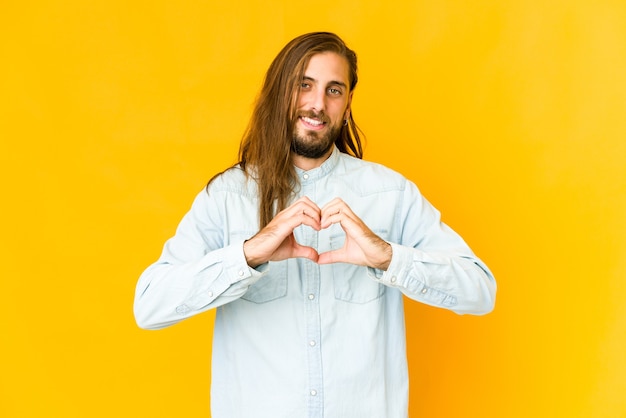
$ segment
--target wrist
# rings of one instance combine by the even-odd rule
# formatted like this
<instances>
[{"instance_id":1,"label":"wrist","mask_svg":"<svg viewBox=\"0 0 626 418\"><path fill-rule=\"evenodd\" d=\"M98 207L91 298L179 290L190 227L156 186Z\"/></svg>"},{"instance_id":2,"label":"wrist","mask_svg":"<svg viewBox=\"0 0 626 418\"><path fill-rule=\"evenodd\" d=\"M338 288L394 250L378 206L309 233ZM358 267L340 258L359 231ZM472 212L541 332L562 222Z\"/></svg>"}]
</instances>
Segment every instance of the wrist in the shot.
<instances>
[{"instance_id":1,"label":"wrist","mask_svg":"<svg viewBox=\"0 0 626 418\"><path fill-rule=\"evenodd\" d=\"M393 252L391 244L387 243L388 242L383 241L383 245L381 245L381 257L379 261L372 267L383 271L387 270L391 262Z\"/></svg>"},{"instance_id":2,"label":"wrist","mask_svg":"<svg viewBox=\"0 0 626 418\"><path fill-rule=\"evenodd\" d=\"M243 248L244 256L248 265L252 268L255 268L260 265L265 263L268 260L262 260L261 258L254 254L254 243L250 240L245 240L243 244Z\"/></svg>"}]
</instances>

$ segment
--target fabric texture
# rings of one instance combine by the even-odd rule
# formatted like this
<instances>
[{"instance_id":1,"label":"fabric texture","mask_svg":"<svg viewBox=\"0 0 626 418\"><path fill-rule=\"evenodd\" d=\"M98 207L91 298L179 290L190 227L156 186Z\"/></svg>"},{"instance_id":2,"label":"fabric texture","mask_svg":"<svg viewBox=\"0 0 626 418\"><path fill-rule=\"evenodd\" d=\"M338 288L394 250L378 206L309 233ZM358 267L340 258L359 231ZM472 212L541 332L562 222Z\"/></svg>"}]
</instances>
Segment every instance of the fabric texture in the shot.
<instances>
[{"instance_id":1,"label":"fabric texture","mask_svg":"<svg viewBox=\"0 0 626 418\"><path fill-rule=\"evenodd\" d=\"M352 157L335 149L329 158L318 168L308 171L297 170L300 186L294 199L307 196L320 207L339 196L371 230L392 245L392 261L386 271L342 263L319 265L307 259L294 259L264 264L254 269L247 266L242 244L258 231L258 202L255 183L238 168L228 170L212 182L208 190L201 191L179 225L175 236L166 242L161 257L142 274L136 288L135 313L138 324L147 329L163 328L210 309L217 309L213 341L211 404L212 418L293 417L361 418L366 417L404 418L408 416L408 378L403 300L405 296L416 301L462 314L485 314L493 309L497 284L488 268L478 259L458 234L441 222L439 213L420 193L415 184L384 166ZM294 232L298 243L313 247L320 253L341 247L346 236L339 223L319 232L301 225Z\"/></svg>"}]
</instances>

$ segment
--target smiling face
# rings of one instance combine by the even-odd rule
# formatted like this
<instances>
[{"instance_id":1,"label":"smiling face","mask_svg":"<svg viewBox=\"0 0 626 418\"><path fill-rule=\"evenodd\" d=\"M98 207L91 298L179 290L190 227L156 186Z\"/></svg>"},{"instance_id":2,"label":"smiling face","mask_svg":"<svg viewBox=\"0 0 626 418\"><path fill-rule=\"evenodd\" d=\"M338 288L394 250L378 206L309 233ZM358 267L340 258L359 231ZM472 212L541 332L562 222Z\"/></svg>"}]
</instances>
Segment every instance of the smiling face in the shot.
<instances>
[{"instance_id":1,"label":"smiling face","mask_svg":"<svg viewBox=\"0 0 626 418\"><path fill-rule=\"evenodd\" d=\"M347 60L343 57L333 52L326 52L311 56L299 88L296 118L293 130L292 152L295 165L306 170L319 166L331 154L333 145L340 133L345 119L349 117L351 97L352 93L349 88L349 68Z\"/></svg>"}]
</instances>

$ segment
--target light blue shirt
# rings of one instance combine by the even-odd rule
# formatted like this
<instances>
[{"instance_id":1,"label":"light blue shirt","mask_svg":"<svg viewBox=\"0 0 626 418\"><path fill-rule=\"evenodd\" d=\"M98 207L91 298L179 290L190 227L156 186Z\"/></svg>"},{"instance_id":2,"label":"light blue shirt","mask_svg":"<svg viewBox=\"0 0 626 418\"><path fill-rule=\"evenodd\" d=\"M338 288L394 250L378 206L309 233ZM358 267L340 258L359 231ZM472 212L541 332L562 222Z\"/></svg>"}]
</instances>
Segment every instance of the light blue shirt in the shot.
<instances>
[{"instance_id":1,"label":"light blue shirt","mask_svg":"<svg viewBox=\"0 0 626 418\"><path fill-rule=\"evenodd\" d=\"M308 171L296 170L301 183L296 198L307 196L320 207L339 196L373 231L392 245L392 260L386 271L342 263L321 266L305 258L266 263L254 269L247 266L242 243L258 231L258 203L255 183L239 169L228 170L210 184L209 190L200 192L189 211L182 220L174 237L166 242L160 259L144 271L137 284L134 308L138 326L148 329L162 328L217 307L213 341L211 400L212 418L296 418L300 417L353 418L373 417L403 418L408 416L408 384L403 297L458 313L485 314L493 309L496 289L494 277L457 234L440 221L440 213L426 201L412 182L383 166L351 157L336 150L319 168ZM314 247L320 253L342 247L345 235L339 223L319 232L305 226L297 227L294 235L300 244Z\"/></svg>"}]
</instances>

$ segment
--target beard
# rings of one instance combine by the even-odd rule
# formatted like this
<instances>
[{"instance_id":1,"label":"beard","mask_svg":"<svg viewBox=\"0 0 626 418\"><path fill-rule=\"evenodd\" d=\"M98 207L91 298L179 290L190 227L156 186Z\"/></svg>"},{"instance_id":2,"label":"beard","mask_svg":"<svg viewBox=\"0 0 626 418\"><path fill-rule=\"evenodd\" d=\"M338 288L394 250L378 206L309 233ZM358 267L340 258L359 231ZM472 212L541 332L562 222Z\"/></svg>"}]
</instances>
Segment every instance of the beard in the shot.
<instances>
[{"instance_id":1,"label":"beard","mask_svg":"<svg viewBox=\"0 0 626 418\"><path fill-rule=\"evenodd\" d=\"M299 115L318 119L323 121L328 124L328 129L323 133L305 130L304 132L298 132L297 123L293 126L293 138L291 146L291 150L296 154L305 158L316 159L323 157L332 147L339 136L341 129L341 125L330 125L329 119L322 113L316 114L312 112L305 112Z\"/></svg>"}]
</instances>

